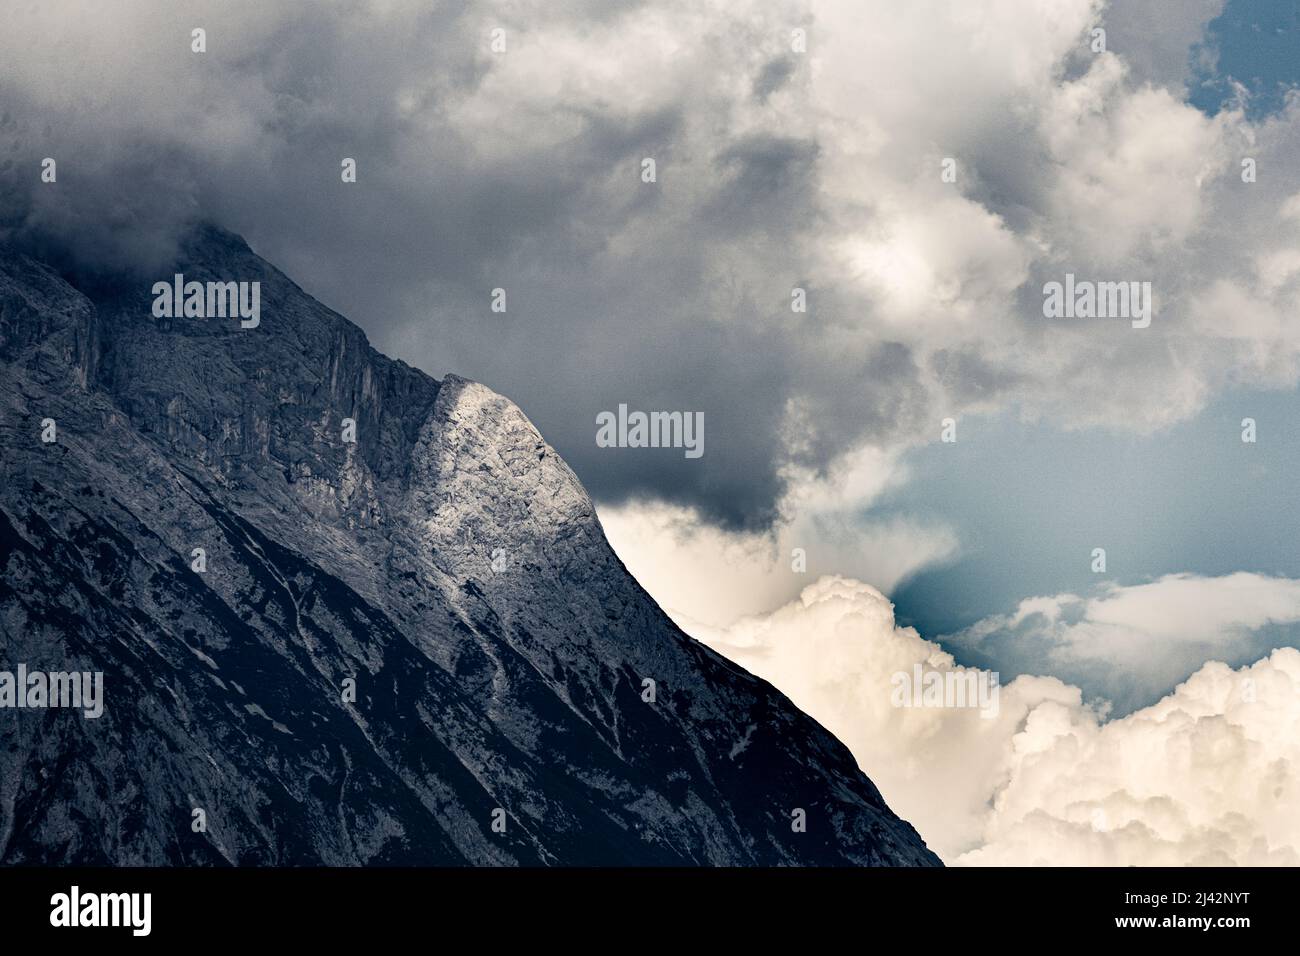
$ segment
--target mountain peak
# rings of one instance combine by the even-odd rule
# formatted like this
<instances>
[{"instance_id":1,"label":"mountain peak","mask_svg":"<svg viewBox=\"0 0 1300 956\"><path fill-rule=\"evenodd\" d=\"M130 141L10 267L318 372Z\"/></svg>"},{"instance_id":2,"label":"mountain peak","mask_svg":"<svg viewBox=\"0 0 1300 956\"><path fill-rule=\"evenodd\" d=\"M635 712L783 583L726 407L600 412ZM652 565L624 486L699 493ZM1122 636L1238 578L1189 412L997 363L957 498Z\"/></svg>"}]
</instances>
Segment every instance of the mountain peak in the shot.
<instances>
[{"instance_id":1,"label":"mountain peak","mask_svg":"<svg viewBox=\"0 0 1300 956\"><path fill-rule=\"evenodd\" d=\"M938 864L912 828L895 817L843 746L775 690L681 633L632 579L607 544L587 491L519 408L485 386L450 374L441 382L373 350L359 328L315 301L227 231L202 226L162 282L260 282L261 322L245 329L235 317L156 316L151 283L128 278L77 288L40 261L0 251L0 442L0 643L6 660L46 671L102 671L105 712L97 721L66 713L0 710L0 861L56 863L699 863ZM208 829L190 828L200 808Z\"/></svg>"}]
</instances>

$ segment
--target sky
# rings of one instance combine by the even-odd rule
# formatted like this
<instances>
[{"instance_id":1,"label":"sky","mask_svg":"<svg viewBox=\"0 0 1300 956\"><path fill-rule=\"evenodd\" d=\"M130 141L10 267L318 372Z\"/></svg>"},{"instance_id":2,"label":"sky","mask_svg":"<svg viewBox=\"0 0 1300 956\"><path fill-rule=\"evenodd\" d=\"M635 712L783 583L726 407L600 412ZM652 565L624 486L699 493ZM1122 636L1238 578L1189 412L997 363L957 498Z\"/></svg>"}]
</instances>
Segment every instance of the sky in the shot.
<instances>
[{"instance_id":1,"label":"sky","mask_svg":"<svg viewBox=\"0 0 1300 956\"><path fill-rule=\"evenodd\" d=\"M166 4L10 1L0 42L0 238L60 259L71 271L132 270L149 279L191 224L207 218L235 231L309 292L363 327L376 347L438 376L455 371L515 399L585 482L619 556L682 627L765 676L844 738L893 804L953 861L1019 862L1054 847L1062 861L1295 860L1300 836L1276 817L1276 802L1296 791L1295 660L1281 649L1300 645L1300 517L1294 483L1300 452L1300 95L1300 7L1266 0L991 0L631 0ZM962 734L970 714L895 713L874 657L885 646L901 668L916 660L1001 675L1005 715ZM1069 275L1098 282L1151 282L1155 306L1149 328L1122 318L1048 318L1042 288ZM704 414L705 451L600 447L595 417L619 407ZM1204 743L1240 751L1240 771L1272 784L1208 799L1176 757ZM1043 787L1052 770L1110 788L1074 802ZM1118 744L1135 739L1166 757L1130 767ZM57 190L32 175L45 156L58 158ZM960 811L945 801L953 777L969 780ZM356 159L357 182L341 182L342 159ZM193 28L206 29L206 52L191 51ZM1258 684L1281 699L1241 698Z\"/></svg>"}]
</instances>

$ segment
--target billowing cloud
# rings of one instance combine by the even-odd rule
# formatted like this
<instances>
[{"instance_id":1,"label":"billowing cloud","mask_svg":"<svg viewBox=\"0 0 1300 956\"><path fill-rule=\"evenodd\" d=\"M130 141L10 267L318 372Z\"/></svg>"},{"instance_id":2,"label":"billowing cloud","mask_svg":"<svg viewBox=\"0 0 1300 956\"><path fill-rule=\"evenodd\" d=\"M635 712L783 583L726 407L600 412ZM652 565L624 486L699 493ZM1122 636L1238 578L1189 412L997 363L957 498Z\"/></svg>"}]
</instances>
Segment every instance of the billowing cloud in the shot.
<instances>
[{"instance_id":1,"label":"billowing cloud","mask_svg":"<svg viewBox=\"0 0 1300 956\"><path fill-rule=\"evenodd\" d=\"M771 531L742 533L713 527L690 509L642 502L599 510L608 540L633 575L682 627L723 627L743 617L762 613L794 598L809 580L836 573L874 581L887 592L921 569L953 557L959 549L955 534L943 525L908 516L871 517L871 509L884 493L906 483L907 473L896 457L868 448L838 459L825 475L787 475L789 490L779 505L780 516Z\"/></svg>"},{"instance_id":2,"label":"billowing cloud","mask_svg":"<svg viewBox=\"0 0 1300 956\"><path fill-rule=\"evenodd\" d=\"M798 482L824 480L840 460L867 451L889 456L936 437L940 418L1008 407L1065 424L1153 429L1196 413L1216 391L1239 381L1290 387L1298 376L1296 221L1286 202L1300 193L1300 104L1256 123L1234 108L1209 118L1182 101L1180 48L1195 41L1218 7L1203 0L1170 15L1158 3L1107 7L1096 0L1041 0L971 7L947 0L881 6L846 0L730 0L541 4L496 0L429 5L408 0L271 6L246 0L176 5L139 2L24 4L8 12L0 43L6 82L0 117L0 235L63 255L73 268L155 268L188 223L208 216L235 230L324 301L361 322L379 346L438 374L453 370L485 381L521 402L606 508L648 500L743 536L786 522ZM1069 271L1106 280L1152 280L1160 311L1150 330L1106 320L1045 321L1041 285ZM595 414L619 405L705 412L705 457L595 446ZM59 183L39 182L39 161L58 159ZM1089 30L1105 23L1109 51L1090 51ZM357 159L358 183L340 183L341 158ZM494 287L508 290L507 314L488 310ZM191 29L207 30L207 53L191 53ZM1242 183L1239 161L1257 160L1258 182ZM642 159L656 159L657 182L641 182ZM808 312L791 311L793 288L806 289ZM940 180L943 159L955 160L956 182Z\"/></svg>"},{"instance_id":3,"label":"billowing cloud","mask_svg":"<svg viewBox=\"0 0 1300 956\"><path fill-rule=\"evenodd\" d=\"M999 686L996 714L982 713L978 707L896 706L899 674L987 674L958 664L940 646L896 625L889 601L874 587L830 576L811 585L791 604L725 629L698 628L695 633L713 648L770 681L846 743L896 811L913 823L948 863L1015 865L1294 865L1300 863L1300 818L1293 812L1300 794L1300 651L1284 647L1236 671L1217 661L1205 664L1158 702L1119 719L1109 719L1104 702L1085 702L1082 690L1053 677L1022 676ZM1105 614L1147 616L1148 594L1115 595ZM1293 582L1237 582L1230 585L1287 604ZM1170 633L1191 625L1201 634L1207 626L1191 609L1160 626Z\"/></svg>"},{"instance_id":4,"label":"billowing cloud","mask_svg":"<svg viewBox=\"0 0 1300 956\"><path fill-rule=\"evenodd\" d=\"M960 864L1165 866L1300 865L1300 817L1295 813L1300 785L1300 650L1285 648L1236 671L1219 662L1208 663L1156 704L1116 721L1100 722L1094 713L1053 704L1033 711L1011 742L1006 785L996 793L977 847L957 858Z\"/></svg>"}]
</instances>

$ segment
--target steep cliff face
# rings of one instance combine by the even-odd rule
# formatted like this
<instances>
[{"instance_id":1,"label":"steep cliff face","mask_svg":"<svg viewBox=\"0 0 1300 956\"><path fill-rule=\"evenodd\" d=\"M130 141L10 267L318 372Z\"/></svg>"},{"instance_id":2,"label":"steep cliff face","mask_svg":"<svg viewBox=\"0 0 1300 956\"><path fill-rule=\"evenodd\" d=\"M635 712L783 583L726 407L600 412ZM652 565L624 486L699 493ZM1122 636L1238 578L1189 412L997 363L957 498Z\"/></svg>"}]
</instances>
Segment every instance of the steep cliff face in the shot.
<instances>
[{"instance_id":1,"label":"steep cliff face","mask_svg":"<svg viewBox=\"0 0 1300 956\"><path fill-rule=\"evenodd\" d=\"M175 269L190 281L261 281L261 325L243 330L236 319L154 319L149 277L79 292L43 263L0 249L0 670L103 671L104 715L94 720L64 709L0 709L0 863L233 864L938 864L911 827L894 816L845 748L773 689L679 632L610 551L583 487L518 408L484 386L451 376L440 383L371 349L360 330L314 301L229 234L206 228L195 235ZM53 420L58 440L42 441L44 421ZM355 442L344 440L344 418L355 422ZM803 833L791 826L796 809L807 815Z\"/></svg>"}]
</instances>

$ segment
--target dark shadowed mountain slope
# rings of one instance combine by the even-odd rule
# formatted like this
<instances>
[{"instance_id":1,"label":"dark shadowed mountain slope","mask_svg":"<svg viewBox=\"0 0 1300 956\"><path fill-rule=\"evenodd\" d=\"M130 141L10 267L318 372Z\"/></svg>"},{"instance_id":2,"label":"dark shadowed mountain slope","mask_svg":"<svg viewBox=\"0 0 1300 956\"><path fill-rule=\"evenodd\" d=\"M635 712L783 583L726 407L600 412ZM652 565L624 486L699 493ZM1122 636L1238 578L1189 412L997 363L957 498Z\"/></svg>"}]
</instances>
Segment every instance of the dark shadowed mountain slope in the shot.
<instances>
[{"instance_id":1,"label":"dark shadowed mountain slope","mask_svg":"<svg viewBox=\"0 0 1300 956\"><path fill-rule=\"evenodd\" d=\"M515 405L481 385L450 376L440 383L371 349L361 331L310 298L231 235L207 228L194 235L178 268L188 280L261 281L261 326L242 330L237 319L154 319L150 277L76 290L49 267L8 249L0 259L0 670L103 671L104 715L93 720L71 710L0 709L0 862L118 864L938 864L912 828L895 817L845 748L774 689L682 634L661 612L611 553L583 487ZM342 441L344 418L356 421L356 442ZM44 420L54 420L58 441L42 442ZM806 811L806 833L791 828L795 809ZM195 548L205 550L206 572L192 570ZM206 831L194 832L195 809L204 810Z\"/></svg>"}]
</instances>

